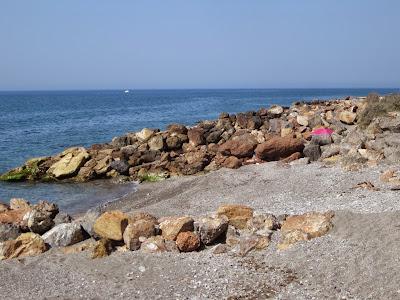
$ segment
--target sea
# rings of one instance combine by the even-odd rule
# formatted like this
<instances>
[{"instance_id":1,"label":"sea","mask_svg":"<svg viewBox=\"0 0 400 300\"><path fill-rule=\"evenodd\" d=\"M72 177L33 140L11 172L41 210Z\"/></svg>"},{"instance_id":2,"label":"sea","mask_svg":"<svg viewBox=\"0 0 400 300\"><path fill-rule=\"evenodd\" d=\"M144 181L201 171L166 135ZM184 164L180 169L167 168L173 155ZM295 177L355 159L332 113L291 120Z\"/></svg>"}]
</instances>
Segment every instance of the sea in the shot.
<instances>
[{"instance_id":1,"label":"sea","mask_svg":"<svg viewBox=\"0 0 400 300\"><path fill-rule=\"evenodd\" d=\"M88 146L95 143L109 142L113 137L136 131L146 127L164 129L169 123L177 123L192 125L201 120L217 118L221 112L233 113L254 110L276 104L288 106L295 101L308 101L320 99L334 99L349 96L365 96L373 91L382 94L399 92L400 89L234 89L170 90L131 90L127 93L123 90L67 91L8 91L0 92L0 173L20 165L29 158L56 154L69 146ZM57 203L62 210L72 213L82 212L95 205L120 198L136 189L136 184L113 184L107 181L95 181L88 183L77 184L35 183L8 183L0 182L0 202L6 202L15 197L28 199L32 204L42 199Z\"/></svg>"}]
</instances>

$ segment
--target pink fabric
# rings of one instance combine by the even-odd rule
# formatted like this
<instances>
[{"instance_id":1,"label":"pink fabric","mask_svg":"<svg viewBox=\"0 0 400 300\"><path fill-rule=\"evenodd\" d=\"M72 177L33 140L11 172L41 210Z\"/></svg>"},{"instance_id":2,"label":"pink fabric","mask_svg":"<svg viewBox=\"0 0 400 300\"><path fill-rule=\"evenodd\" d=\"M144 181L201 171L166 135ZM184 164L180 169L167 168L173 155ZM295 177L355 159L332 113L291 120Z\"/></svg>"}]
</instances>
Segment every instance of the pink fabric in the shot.
<instances>
[{"instance_id":1,"label":"pink fabric","mask_svg":"<svg viewBox=\"0 0 400 300\"><path fill-rule=\"evenodd\" d=\"M315 129L312 133L312 135L331 135L334 131L332 129L328 128L317 128L319 129Z\"/></svg>"}]
</instances>

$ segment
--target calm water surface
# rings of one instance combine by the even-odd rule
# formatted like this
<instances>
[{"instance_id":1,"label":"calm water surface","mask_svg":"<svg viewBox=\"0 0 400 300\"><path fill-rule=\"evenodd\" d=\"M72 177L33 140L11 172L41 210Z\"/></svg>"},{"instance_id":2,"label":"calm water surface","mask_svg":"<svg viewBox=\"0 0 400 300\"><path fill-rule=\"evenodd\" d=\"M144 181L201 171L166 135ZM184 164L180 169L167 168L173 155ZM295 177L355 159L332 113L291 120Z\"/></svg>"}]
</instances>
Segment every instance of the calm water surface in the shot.
<instances>
[{"instance_id":1,"label":"calm water surface","mask_svg":"<svg viewBox=\"0 0 400 300\"><path fill-rule=\"evenodd\" d=\"M67 147L79 145L86 146L96 143L108 142L114 137L146 127L164 128L167 124L175 122L191 125L202 119L215 119L221 111L232 113L257 109L273 104L290 105L293 101L337 98L347 96L363 96L373 91L382 94L400 91L398 89L259 89L255 90L134 90L127 94L122 91L55 91L33 92L0 92L0 173L21 164L28 158L55 154ZM80 211L99 203L120 197L133 189L133 185L114 185L103 182L85 184L34 184L28 183L16 184L0 183L0 199L6 201L12 197L24 197L34 202L41 199L47 199L58 203L63 210Z\"/></svg>"}]
</instances>

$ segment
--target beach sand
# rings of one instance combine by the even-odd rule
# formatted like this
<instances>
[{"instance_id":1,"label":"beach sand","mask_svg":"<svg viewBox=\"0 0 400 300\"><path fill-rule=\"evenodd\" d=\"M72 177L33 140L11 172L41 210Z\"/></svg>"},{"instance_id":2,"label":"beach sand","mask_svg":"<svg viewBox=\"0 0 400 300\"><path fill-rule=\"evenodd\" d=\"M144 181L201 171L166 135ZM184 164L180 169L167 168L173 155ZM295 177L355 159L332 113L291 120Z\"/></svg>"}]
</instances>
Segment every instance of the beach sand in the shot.
<instances>
[{"instance_id":1,"label":"beach sand","mask_svg":"<svg viewBox=\"0 0 400 300\"><path fill-rule=\"evenodd\" d=\"M114 252L107 258L92 260L87 252L65 255L55 249L36 257L0 262L0 297L10 299L80 299L267 299L400 299L400 255L400 209L399 192L379 182L380 171L386 170L384 166L346 173L337 167L328 168L316 163L304 166L283 166L276 163L246 166L236 170L222 169L205 175L169 179L158 183L147 183L140 185L137 192L108 205L106 209L121 209L125 211L145 211L159 216L176 215L199 215L213 212L221 203L238 203L250 205L258 212L270 212L277 215L330 210L335 210L334 227L326 236L297 244L285 251L277 251L276 246L280 232L273 235L272 243L266 250L252 252L243 258L228 254L215 255L208 249L195 253L174 253L146 254L139 251L131 252ZM351 188L362 181L370 181L381 190L355 189Z\"/></svg>"}]
</instances>

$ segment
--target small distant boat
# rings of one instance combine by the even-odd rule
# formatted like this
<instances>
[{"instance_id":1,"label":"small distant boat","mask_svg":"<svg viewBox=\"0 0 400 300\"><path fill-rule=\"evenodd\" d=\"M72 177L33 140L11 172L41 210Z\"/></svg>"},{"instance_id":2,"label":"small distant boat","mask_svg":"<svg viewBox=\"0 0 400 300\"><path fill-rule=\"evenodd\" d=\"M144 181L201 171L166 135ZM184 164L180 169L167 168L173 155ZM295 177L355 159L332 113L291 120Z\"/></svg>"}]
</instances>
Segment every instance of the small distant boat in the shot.
<instances>
[{"instance_id":1,"label":"small distant boat","mask_svg":"<svg viewBox=\"0 0 400 300\"><path fill-rule=\"evenodd\" d=\"M125 90L124 93L126 94L130 92L129 90Z\"/></svg>"}]
</instances>

